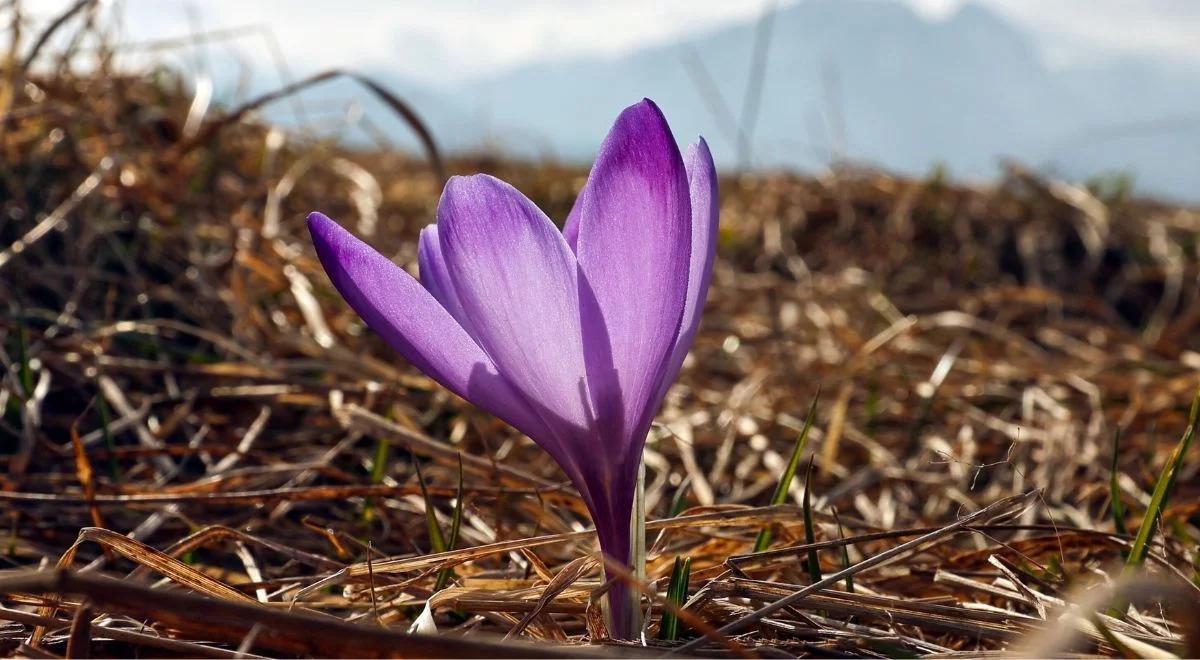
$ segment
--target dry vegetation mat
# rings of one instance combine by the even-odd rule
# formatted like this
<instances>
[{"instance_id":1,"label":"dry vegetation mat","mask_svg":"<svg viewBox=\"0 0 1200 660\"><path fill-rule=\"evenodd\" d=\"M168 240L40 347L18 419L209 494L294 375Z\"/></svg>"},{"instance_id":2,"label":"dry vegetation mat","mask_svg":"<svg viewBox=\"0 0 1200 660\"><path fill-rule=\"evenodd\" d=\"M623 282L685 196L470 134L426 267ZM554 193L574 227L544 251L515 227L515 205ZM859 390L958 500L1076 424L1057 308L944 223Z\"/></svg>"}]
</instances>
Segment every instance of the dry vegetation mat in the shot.
<instances>
[{"instance_id":1,"label":"dry vegetation mat","mask_svg":"<svg viewBox=\"0 0 1200 660\"><path fill-rule=\"evenodd\" d=\"M1041 179L1016 167L986 189L843 168L817 179L763 172L723 178L719 258L700 334L646 447L648 576L645 642L611 642L600 614L602 566L582 503L550 459L527 439L448 393L393 356L332 291L303 229L304 213L320 207L408 266L416 263L416 232L433 218L444 166L383 151L356 152L256 120L257 101L221 111L201 102L182 78L168 71L124 73L86 1L54 28L80 34L61 51L42 50L40 34L23 34L0 63L0 653L30 656L687 656L977 656L1008 650L1025 654L1200 655L1200 457L1189 412L1200 381L1200 212L1132 198L1111 180L1089 189ZM561 221L587 174L577 168L484 157L449 159L444 170L502 175ZM367 79L364 88L419 127L412 110ZM15 32L23 25L10 7L0 17ZM85 49L90 67L72 68Z\"/></svg>"}]
</instances>

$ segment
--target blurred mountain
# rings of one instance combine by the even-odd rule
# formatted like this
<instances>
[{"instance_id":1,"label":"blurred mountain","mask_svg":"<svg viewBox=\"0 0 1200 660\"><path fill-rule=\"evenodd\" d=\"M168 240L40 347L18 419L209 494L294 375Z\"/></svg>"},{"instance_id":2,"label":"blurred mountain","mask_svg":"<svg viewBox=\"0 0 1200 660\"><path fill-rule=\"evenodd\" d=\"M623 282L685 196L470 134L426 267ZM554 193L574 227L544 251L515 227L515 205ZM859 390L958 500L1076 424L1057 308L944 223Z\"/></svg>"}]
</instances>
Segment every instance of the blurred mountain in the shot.
<instances>
[{"instance_id":1,"label":"blurred mountain","mask_svg":"<svg viewBox=\"0 0 1200 660\"><path fill-rule=\"evenodd\" d=\"M777 11L770 23L757 116L749 120L744 110L755 46L765 27L755 20L611 59L592 58L536 63L498 75L431 88L376 72L414 103L449 149L496 146L519 155L589 159L619 110L646 95L662 105L681 143L705 134L720 164L817 168L837 159L865 161L910 174L922 174L938 163L955 177L992 177L1000 157L1011 157L1061 176L1078 179L1117 172L1133 173L1138 190L1196 201L1200 193L1200 64L1171 58L1103 51L1065 66L1048 66L1040 38L981 5L966 4L944 20L927 19L900 2L869 0L809 0ZM739 127L749 128L748 148L739 153Z\"/></svg>"}]
</instances>

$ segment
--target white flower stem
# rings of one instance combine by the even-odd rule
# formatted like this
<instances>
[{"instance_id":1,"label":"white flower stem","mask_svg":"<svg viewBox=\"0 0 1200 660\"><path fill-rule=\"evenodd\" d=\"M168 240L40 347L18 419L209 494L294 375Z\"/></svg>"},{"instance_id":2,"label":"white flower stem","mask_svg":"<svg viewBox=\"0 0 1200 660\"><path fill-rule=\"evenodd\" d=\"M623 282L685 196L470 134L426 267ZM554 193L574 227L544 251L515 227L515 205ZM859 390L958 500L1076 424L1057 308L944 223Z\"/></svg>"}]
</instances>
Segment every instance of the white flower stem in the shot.
<instances>
[{"instance_id":1,"label":"white flower stem","mask_svg":"<svg viewBox=\"0 0 1200 660\"><path fill-rule=\"evenodd\" d=\"M640 586L646 583L645 507L645 464L643 458L639 463L639 471L636 483L634 503L631 513L631 547L630 551L631 573ZM628 615L630 619L629 630L639 637L643 626L643 620L641 608L641 591L636 585L628 589L629 599Z\"/></svg>"}]
</instances>

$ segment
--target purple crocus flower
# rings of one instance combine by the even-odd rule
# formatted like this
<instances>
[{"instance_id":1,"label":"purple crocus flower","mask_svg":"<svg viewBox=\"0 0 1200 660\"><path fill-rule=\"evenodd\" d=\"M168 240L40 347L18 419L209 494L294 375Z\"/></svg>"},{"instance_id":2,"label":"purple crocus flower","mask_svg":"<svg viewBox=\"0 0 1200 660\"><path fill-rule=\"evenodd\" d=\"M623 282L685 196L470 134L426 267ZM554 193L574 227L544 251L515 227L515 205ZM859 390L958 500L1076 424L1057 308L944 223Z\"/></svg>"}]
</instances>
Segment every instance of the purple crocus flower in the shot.
<instances>
[{"instance_id":1,"label":"purple crocus flower","mask_svg":"<svg viewBox=\"0 0 1200 660\"><path fill-rule=\"evenodd\" d=\"M623 110L601 147L596 162L562 232L532 202L508 184L484 174L449 179L437 209L437 223L422 230L419 243L420 282L321 213L310 214L308 222L318 255L333 284L367 324L410 362L456 394L513 425L549 452L576 486L593 519L603 552L628 567L630 560L630 520L644 442L655 415L694 338L711 275L718 218L716 175L710 152L702 138L682 155L659 108L648 99ZM617 636L631 635L619 622L627 620L626 588L619 583L609 600Z\"/></svg>"}]
</instances>

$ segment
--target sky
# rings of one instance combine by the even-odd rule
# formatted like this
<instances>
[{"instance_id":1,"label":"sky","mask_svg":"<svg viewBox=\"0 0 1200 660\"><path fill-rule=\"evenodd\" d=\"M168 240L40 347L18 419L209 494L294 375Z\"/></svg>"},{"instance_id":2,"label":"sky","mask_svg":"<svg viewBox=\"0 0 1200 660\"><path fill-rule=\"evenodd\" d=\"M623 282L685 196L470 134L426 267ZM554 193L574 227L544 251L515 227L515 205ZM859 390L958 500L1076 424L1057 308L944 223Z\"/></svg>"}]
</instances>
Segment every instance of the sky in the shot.
<instances>
[{"instance_id":1,"label":"sky","mask_svg":"<svg viewBox=\"0 0 1200 660\"><path fill-rule=\"evenodd\" d=\"M758 16L765 7L787 5L801 0L362 0L353 2L274 0L106 0L124 10L126 38L139 41L235 27L268 26L291 70L297 75L333 66L390 66L403 76L422 82L474 78L530 62L583 56L614 55ZM1189 0L976 0L1049 39L1048 61L1069 64L1093 55L1096 47L1137 51L1164 51L1181 58L1200 59L1200 1ZM256 60L269 45L260 31L224 42L225 46ZM925 15L935 17L950 15L963 0L903 0ZM66 0L25 0L31 14L48 17L71 3Z\"/></svg>"}]
</instances>

